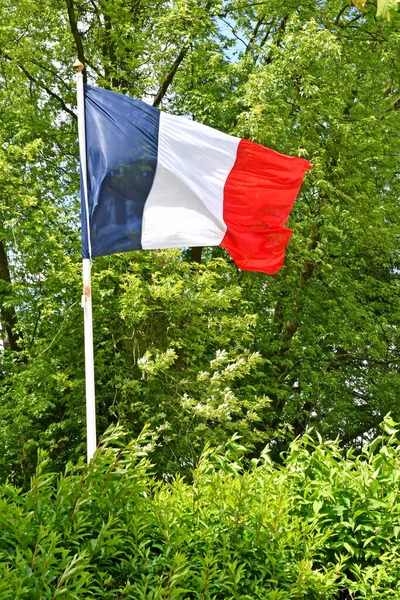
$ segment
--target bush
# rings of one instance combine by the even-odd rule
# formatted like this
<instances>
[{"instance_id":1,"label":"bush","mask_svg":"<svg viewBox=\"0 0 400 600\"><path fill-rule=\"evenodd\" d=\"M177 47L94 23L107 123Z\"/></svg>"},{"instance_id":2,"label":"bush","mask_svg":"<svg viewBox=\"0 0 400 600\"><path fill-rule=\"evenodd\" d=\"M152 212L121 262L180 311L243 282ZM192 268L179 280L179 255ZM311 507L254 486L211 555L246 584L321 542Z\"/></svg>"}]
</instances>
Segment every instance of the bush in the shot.
<instances>
[{"instance_id":1,"label":"bush","mask_svg":"<svg viewBox=\"0 0 400 600\"><path fill-rule=\"evenodd\" d=\"M245 451L235 437L223 448L205 448L189 483L178 477L160 482L152 476L149 457L154 441L147 430L136 440L126 443L126 434L119 428L108 432L89 467L82 462L75 466L69 465L62 476L46 472L46 458L41 456L30 490L25 493L8 484L1 486L0 494L0 598L5 599L84 599L88 598L150 600L166 599L197 600L239 599L264 600L352 598L400 598L399 520L400 454L394 424L388 418L384 423L385 433L356 457L350 450L345 457L335 442L315 441L310 432L292 444L283 466L273 464L266 450L249 471L242 470L241 458Z\"/></svg>"}]
</instances>

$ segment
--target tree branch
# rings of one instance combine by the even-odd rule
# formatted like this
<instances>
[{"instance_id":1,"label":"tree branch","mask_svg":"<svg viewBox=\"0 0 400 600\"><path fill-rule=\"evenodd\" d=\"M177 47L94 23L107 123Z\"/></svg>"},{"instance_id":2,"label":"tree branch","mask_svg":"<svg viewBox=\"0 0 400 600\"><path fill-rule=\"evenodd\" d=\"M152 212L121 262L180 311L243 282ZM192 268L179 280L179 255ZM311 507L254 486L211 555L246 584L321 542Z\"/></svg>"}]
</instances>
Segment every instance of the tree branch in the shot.
<instances>
[{"instance_id":1,"label":"tree branch","mask_svg":"<svg viewBox=\"0 0 400 600\"><path fill-rule=\"evenodd\" d=\"M335 25L338 26L339 26L340 20L341 17L346 10L352 6L349 4L345 4L338 14L335 20Z\"/></svg>"},{"instance_id":2,"label":"tree branch","mask_svg":"<svg viewBox=\"0 0 400 600\"><path fill-rule=\"evenodd\" d=\"M376 429L382 421L383 419L381 415L376 415L378 416L373 417L370 422L360 426L359 428L355 429L351 432L341 437L340 442L340 446L346 446L352 442L357 438L362 436L366 433L372 429Z\"/></svg>"},{"instance_id":3,"label":"tree branch","mask_svg":"<svg viewBox=\"0 0 400 600\"><path fill-rule=\"evenodd\" d=\"M1 314L5 327L10 348L13 351L21 351L23 348L19 340L20 336L17 332L18 319L14 308L9 306L6 302L8 294L8 290L11 286L11 280L8 260L3 241L0 239L0 281L3 285L0 289L0 308Z\"/></svg>"},{"instance_id":4,"label":"tree branch","mask_svg":"<svg viewBox=\"0 0 400 600\"><path fill-rule=\"evenodd\" d=\"M171 69L167 76L161 85L153 102L153 107L158 107L162 101L166 93L174 78L179 67L183 61L187 54L194 39L190 39L182 48L179 53L173 64ZM205 7L205 11L208 12L211 7L211 0L208 0Z\"/></svg>"},{"instance_id":5,"label":"tree branch","mask_svg":"<svg viewBox=\"0 0 400 600\"><path fill-rule=\"evenodd\" d=\"M202 248L204 247L192 247L191 250L191 262L195 262L199 264L201 264L202 256Z\"/></svg>"},{"instance_id":6,"label":"tree branch","mask_svg":"<svg viewBox=\"0 0 400 600\"><path fill-rule=\"evenodd\" d=\"M84 51L82 42L78 28L74 9L73 0L66 0L69 21L72 34L74 38L78 58L83 65L85 65ZM87 77L86 68L83 71L83 77L84 83L87 83Z\"/></svg>"},{"instance_id":7,"label":"tree branch","mask_svg":"<svg viewBox=\"0 0 400 600\"><path fill-rule=\"evenodd\" d=\"M27 63L31 63L48 72L56 79L65 87L68 88L68 86L63 79L57 72L57 71L51 68L50 68L39 61L33 58L27 58L26 61Z\"/></svg>"},{"instance_id":8,"label":"tree branch","mask_svg":"<svg viewBox=\"0 0 400 600\"><path fill-rule=\"evenodd\" d=\"M248 54L257 36L258 32L260 28L264 22L265 15L262 16L262 17L258 19L250 36L245 52L245 54Z\"/></svg>"},{"instance_id":9,"label":"tree branch","mask_svg":"<svg viewBox=\"0 0 400 600\"><path fill-rule=\"evenodd\" d=\"M19 61L15 61L20 70L24 73L28 80L30 81L45 91L53 98L59 102L63 110L69 114L75 119L77 118L76 114L69 108L67 106L61 96L54 92L39 80L32 75ZM15 62L14 61L11 56L5 52L0 50L0 52L5 58L11 62Z\"/></svg>"},{"instance_id":10,"label":"tree branch","mask_svg":"<svg viewBox=\"0 0 400 600\"><path fill-rule=\"evenodd\" d=\"M172 82L179 67L182 62L186 56L188 52L190 46L186 44L181 50L174 62L170 71L165 79L161 85L153 103L153 107L158 107L162 101L169 87Z\"/></svg>"},{"instance_id":11,"label":"tree branch","mask_svg":"<svg viewBox=\"0 0 400 600\"><path fill-rule=\"evenodd\" d=\"M381 359L373 358L366 356L357 356L352 354L345 351L342 351L335 356L335 361L345 361L350 360L348 361L365 362L375 364L385 365L398 364L400 363L400 358L394 359Z\"/></svg>"},{"instance_id":12,"label":"tree branch","mask_svg":"<svg viewBox=\"0 0 400 600\"><path fill-rule=\"evenodd\" d=\"M245 9L251 8L257 6L264 6L265 4L265 0L259 2L243 4L243 5L233 7L226 10L224 12L217 15L220 18L225 17L230 13L239 11Z\"/></svg>"},{"instance_id":13,"label":"tree branch","mask_svg":"<svg viewBox=\"0 0 400 600\"><path fill-rule=\"evenodd\" d=\"M237 34L234 26L223 18L221 16L221 19L230 29L235 38L242 43L247 49L247 45L245 41L239 36Z\"/></svg>"}]
</instances>

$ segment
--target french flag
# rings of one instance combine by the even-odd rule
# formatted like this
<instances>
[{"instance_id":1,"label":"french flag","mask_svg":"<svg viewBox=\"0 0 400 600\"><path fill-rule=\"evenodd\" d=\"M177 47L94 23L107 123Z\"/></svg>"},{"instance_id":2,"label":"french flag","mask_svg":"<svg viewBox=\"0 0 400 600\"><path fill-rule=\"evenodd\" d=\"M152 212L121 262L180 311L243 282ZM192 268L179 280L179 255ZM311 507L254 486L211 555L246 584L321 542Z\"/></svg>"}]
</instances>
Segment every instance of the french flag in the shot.
<instances>
[{"instance_id":1,"label":"french flag","mask_svg":"<svg viewBox=\"0 0 400 600\"><path fill-rule=\"evenodd\" d=\"M239 268L273 274L283 265L285 249L292 232L285 225L305 173L312 165L305 159L283 155L256 143L234 137L185 118L168 114L137 100L107 90L85 85L85 99L86 149L87 159L89 227L82 227L83 241L83 257L87 258L140 249L155 249L194 246L222 246L227 250ZM82 201L83 223L87 218L85 205Z\"/></svg>"}]
</instances>

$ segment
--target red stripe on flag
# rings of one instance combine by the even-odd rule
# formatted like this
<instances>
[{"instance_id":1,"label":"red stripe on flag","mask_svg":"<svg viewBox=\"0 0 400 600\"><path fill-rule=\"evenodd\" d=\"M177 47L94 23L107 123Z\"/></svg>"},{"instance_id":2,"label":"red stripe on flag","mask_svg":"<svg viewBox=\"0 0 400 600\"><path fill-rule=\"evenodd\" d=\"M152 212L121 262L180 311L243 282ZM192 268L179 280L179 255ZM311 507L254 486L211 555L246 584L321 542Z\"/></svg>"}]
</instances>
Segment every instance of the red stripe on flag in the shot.
<instances>
[{"instance_id":1,"label":"red stripe on flag","mask_svg":"<svg viewBox=\"0 0 400 600\"><path fill-rule=\"evenodd\" d=\"M246 270L253 270L273 274L283 266L286 245L290 238L292 231L284 226L300 188L305 173L312 165L305 159L283 155L250 141L240 140L235 163L227 178L224 188L223 218L228 229L220 245L228 251L239 268Z\"/></svg>"}]
</instances>

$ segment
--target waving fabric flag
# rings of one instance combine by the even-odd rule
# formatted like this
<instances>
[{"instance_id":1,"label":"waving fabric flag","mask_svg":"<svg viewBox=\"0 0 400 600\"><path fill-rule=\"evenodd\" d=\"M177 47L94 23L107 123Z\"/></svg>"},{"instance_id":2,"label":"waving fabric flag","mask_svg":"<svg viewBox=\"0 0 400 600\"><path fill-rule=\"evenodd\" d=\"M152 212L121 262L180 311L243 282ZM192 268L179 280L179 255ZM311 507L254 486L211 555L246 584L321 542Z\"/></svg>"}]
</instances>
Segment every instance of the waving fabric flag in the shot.
<instances>
[{"instance_id":1,"label":"waving fabric flag","mask_svg":"<svg viewBox=\"0 0 400 600\"><path fill-rule=\"evenodd\" d=\"M286 156L252 142L237 138L185 118L168 114L139 101L106 90L85 85L86 145L88 180L89 231L93 257L131 250L220 245L226 249L241 269L275 273L283 264L285 249L292 231L284 227L305 173L312 166L305 159ZM83 226L83 257L89 258L88 230ZM86 219L84 203L83 214Z\"/></svg>"}]
</instances>

